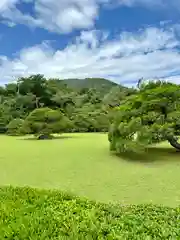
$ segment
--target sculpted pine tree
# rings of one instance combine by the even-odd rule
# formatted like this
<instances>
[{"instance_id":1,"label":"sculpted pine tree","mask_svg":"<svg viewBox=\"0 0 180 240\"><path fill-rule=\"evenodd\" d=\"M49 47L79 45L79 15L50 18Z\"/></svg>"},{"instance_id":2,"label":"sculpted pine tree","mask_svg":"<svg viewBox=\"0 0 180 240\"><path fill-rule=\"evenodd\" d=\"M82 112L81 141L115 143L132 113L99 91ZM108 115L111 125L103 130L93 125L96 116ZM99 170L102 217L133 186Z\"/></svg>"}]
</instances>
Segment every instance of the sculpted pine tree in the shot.
<instances>
[{"instance_id":1,"label":"sculpted pine tree","mask_svg":"<svg viewBox=\"0 0 180 240\"><path fill-rule=\"evenodd\" d=\"M11 121L9 123L6 127L7 129L7 134L10 135L14 136L19 135L21 135L21 129L23 125L24 121L23 119L17 118L15 119L14 119Z\"/></svg>"},{"instance_id":2,"label":"sculpted pine tree","mask_svg":"<svg viewBox=\"0 0 180 240\"><path fill-rule=\"evenodd\" d=\"M24 122L22 129L23 132L27 134L33 134L39 138L37 139L47 139L52 138L54 133L62 133L66 131L67 129L71 127L71 123L69 119L63 114L59 110L55 110L45 107L47 108L38 108L32 111L27 117Z\"/></svg>"},{"instance_id":3,"label":"sculpted pine tree","mask_svg":"<svg viewBox=\"0 0 180 240\"><path fill-rule=\"evenodd\" d=\"M152 81L146 84L144 83L140 84L137 94L133 95L125 100L121 106L116 108L116 113L112 121L109 133L110 149L117 152L117 153L129 151L135 152L143 150L149 145L154 143L158 143L167 140L174 147L180 151L180 143L178 143L178 137L180 134L180 85L175 84L161 81L152 82Z\"/></svg>"}]
</instances>

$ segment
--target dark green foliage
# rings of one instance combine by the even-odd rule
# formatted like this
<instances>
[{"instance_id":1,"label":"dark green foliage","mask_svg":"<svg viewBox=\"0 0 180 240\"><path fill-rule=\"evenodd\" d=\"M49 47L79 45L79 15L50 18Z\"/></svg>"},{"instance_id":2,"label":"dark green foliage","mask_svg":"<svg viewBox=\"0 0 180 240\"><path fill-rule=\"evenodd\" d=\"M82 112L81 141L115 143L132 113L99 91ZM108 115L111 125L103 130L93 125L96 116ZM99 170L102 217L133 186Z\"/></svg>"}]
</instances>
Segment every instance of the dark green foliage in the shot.
<instances>
[{"instance_id":1,"label":"dark green foliage","mask_svg":"<svg viewBox=\"0 0 180 240\"><path fill-rule=\"evenodd\" d=\"M117 84L106 79L102 78L86 78L84 79L71 79L61 80L64 82L71 88L79 90L89 89L94 88L98 90L100 89L101 90L105 91L107 93L111 87L117 86Z\"/></svg>"},{"instance_id":2,"label":"dark green foliage","mask_svg":"<svg viewBox=\"0 0 180 240\"><path fill-rule=\"evenodd\" d=\"M43 139L50 138L52 133L61 133L71 126L71 123L69 119L63 115L63 113L59 110L55 110L45 107L47 108L40 108L36 109L29 114L25 120L24 125L24 132L34 134L40 138L38 139Z\"/></svg>"},{"instance_id":3,"label":"dark green foliage","mask_svg":"<svg viewBox=\"0 0 180 240\"><path fill-rule=\"evenodd\" d=\"M13 83L8 83L10 84L7 84L4 92L2 93L7 96L12 96L16 94L17 90L17 84Z\"/></svg>"},{"instance_id":4,"label":"dark green foliage","mask_svg":"<svg viewBox=\"0 0 180 240\"><path fill-rule=\"evenodd\" d=\"M120 105L126 97L134 93L136 93L136 90L134 89L127 89L126 87L117 85L117 86L112 87L108 93L104 96L103 100L103 104L106 106L115 107Z\"/></svg>"},{"instance_id":5,"label":"dark green foliage","mask_svg":"<svg viewBox=\"0 0 180 240\"><path fill-rule=\"evenodd\" d=\"M133 205L129 206L111 205L107 205L90 201L85 199L79 198L62 192L54 191L44 191L28 188L17 188L7 187L0 189L0 239L27 240L27 239L40 240L70 239L74 240L85 239L120 239L124 240L127 239L138 240L151 239L155 240L180 239L180 207L172 208L160 206L146 205Z\"/></svg>"},{"instance_id":6,"label":"dark green foliage","mask_svg":"<svg viewBox=\"0 0 180 240\"><path fill-rule=\"evenodd\" d=\"M109 133L110 148L118 153L122 152L131 151L140 151L146 148L149 144L158 143L167 140L169 140L171 144L175 141L174 136L180 135L180 85L159 81L155 82L150 82L147 84L143 84L141 85L137 94L131 96L125 100L121 106L116 108L116 113L113 118L111 127Z\"/></svg>"},{"instance_id":7,"label":"dark green foliage","mask_svg":"<svg viewBox=\"0 0 180 240\"><path fill-rule=\"evenodd\" d=\"M13 119L7 126L7 134L10 135L14 136L19 135L23 134L22 133L21 129L23 125L24 121L23 119L17 118L18 119Z\"/></svg>"},{"instance_id":8,"label":"dark green foliage","mask_svg":"<svg viewBox=\"0 0 180 240\"><path fill-rule=\"evenodd\" d=\"M59 109L59 111L63 112L66 117L74 122L74 127L66 128L65 131L83 132L108 131L109 125L108 113L109 113L114 105L119 105L126 96L133 94L135 90L124 87L105 79L94 78L82 79L69 79L65 80L53 79L45 79L43 75L37 74L39 75L33 75L29 77L21 77L16 83L8 84L0 88L0 133L6 133L6 127L10 121L16 118L26 119L26 118L35 108L42 108ZM28 129L27 127L23 129L26 133Z\"/></svg>"},{"instance_id":9,"label":"dark green foliage","mask_svg":"<svg viewBox=\"0 0 180 240\"><path fill-rule=\"evenodd\" d=\"M9 122L13 119L13 112L11 111L11 107L8 107L10 106L6 104L6 102L5 102L1 104L0 105L0 133L5 133L7 130L7 126Z\"/></svg>"}]
</instances>

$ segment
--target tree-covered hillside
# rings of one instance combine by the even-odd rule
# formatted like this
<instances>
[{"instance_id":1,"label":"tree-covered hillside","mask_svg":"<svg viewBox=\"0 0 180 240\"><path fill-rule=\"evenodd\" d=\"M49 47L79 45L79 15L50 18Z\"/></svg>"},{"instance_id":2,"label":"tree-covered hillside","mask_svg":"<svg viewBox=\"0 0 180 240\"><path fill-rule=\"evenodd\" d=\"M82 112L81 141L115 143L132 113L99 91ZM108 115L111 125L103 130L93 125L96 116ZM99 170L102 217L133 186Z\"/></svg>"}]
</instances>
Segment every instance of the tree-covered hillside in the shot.
<instances>
[{"instance_id":1,"label":"tree-covered hillside","mask_svg":"<svg viewBox=\"0 0 180 240\"><path fill-rule=\"evenodd\" d=\"M54 113L56 117L58 110L70 123L67 128L63 127L63 131L78 132L85 132L108 131L110 111L113 107L121 104L125 97L134 93L136 89L130 89L114 83L105 79L99 79L95 78L82 80L80 79L61 80L57 79L47 79L40 75L31 75L33 76L18 79L16 82L7 84L0 87L0 132L3 133L8 132L8 134L15 134L15 129L19 129L19 124L29 116L32 111L41 108L56 110ZM43 118L46 119L48 113L44 110L36 113L38 114L43 112ZM34 130L27 128L28 124L27 123L25 132L36 132ZM42 129L42 126L36 126L36 129ZM48 121L54 121L51 116ZM47 130L47 126L43 129Z\"/></svg>"},{"instance_id":2,"label":"tree-covered hillside","mask_svg":"<svg viewBox=\"0 0 180 240\"><path fill-rule=\"evenodd\" d=\"M119 85L109 80L102 78L87 78L83 79L66 79L61 81L65 82L68 86L69 87L77 90L85 88L94 88L98 89L102 91L105 90L105 91L109 91L109 89L115 86L117 86Z\"/></svg>"}]
</instances>

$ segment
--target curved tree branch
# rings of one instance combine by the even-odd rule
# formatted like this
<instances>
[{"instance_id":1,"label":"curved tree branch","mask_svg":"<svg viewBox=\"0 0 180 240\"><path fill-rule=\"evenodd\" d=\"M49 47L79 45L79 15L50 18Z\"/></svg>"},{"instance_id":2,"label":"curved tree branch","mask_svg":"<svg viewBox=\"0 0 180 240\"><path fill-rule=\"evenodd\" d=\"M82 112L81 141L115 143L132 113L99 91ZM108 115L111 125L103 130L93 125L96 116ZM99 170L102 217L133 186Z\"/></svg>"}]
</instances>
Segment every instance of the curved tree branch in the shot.
<instances>
[{"instance_id":1,"label":"curved tree branch","mask_svg":"<svg viewBox=\"0 0 180 240\"><path fill-rule=\"evenodd\" d=\"M168 139L168 141L171 145L172 146L178 150L180 151L180 143L178 143L178 139L174 137L168 137L167 141Z\"/></svg>"}]
</instances>

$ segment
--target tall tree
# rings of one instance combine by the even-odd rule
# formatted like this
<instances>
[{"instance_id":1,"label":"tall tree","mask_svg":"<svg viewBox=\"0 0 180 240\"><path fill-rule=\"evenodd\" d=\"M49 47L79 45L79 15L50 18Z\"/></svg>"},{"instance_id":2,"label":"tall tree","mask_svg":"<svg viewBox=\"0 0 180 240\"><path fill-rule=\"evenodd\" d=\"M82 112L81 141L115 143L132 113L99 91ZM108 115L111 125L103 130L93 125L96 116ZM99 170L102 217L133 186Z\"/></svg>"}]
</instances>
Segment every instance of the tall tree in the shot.
<instances>
[{"instance_id":1,"label":"tall tree","mask_svg":"<svg viewBox=\"0 0 180 240\"><path fill-rule=\"evenodd\" d=\"M24 95L25 95L28 93L30 93L34 95L36 99L35 104L36 102L36 108L40 107L40 103L44 104L42 100L47 94L46 80L43 75L37 74L39 75L33 75L29 77L24 78L20 78L18 81L17 86L18 84L18 90L19 94Z\"/></svg>"}]
</instances>

